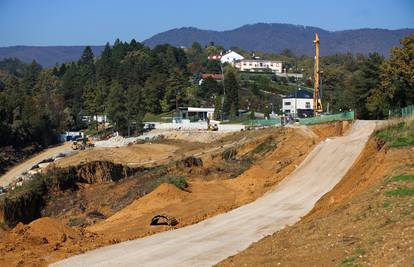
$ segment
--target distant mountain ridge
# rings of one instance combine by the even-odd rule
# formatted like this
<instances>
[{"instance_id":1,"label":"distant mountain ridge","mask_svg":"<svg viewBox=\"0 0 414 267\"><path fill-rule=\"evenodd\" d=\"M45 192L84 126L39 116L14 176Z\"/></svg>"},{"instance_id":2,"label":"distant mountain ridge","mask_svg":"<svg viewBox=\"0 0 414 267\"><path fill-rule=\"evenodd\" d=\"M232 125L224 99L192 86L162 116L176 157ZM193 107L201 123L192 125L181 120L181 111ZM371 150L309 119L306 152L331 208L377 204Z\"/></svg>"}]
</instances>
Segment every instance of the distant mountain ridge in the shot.
<instances>
[{"instance_id":1,"label":"distant mountain ridge","mask_svg":"<svg viewBox=\"0 0 414 267\"><path fill-rule=\"evenodd\" d=\"M226 48L237 47L250 51L279 52L287 48L297 55L313 55L312 41L314 37L314 33L317 32L321 41L321 55L329 55L339 53L363 53L378 52L388 57L391 48L399 45L399 40L407 35L414 34L414 29L389 30L385 29L361 29L337 31L329 31L316 27L275 23L259 23L246 25L232 30L224 31L203 30L192 27L186 27L167 31L157 34L142 42L151 47L167 43L176 46L190 47L195 40L203 45L213 42ZM78 60L85 46L12 46L10 47L0 47L0 59L14 57L26 62L30 62L34 59L44 66L49 67L57 63L68 62ZM95 56L99 56L103 50L104 46L91 46Z\"/></svg>"},{"instance_id":2,"label":"distant mountain ridge","mask_svg":"<svg viewBox=\"0 0 414 267\"><path fill-rule=\"evenodd\" d=\"M397 30L377 29L363 29L336 31L329 31L315 27L287 24L274 23L270 24L266 23L257 23L240 27L233 30L221 31L202 30L191 27L187 27L171 30L157 34L143 42L150 47L160 44L167 43L171 45L189 47L196 41L206 46L210 41L223 46L226 48L237 47L250 51L279 52L287 48L297 55L312 55L314 49L312 43L316 31L321 41L321 55L329 55L339 53L361 53L366 54L372 52L378 52L387 56L391 47L399 45L399 40L404 37L410 34L414 34L414 29L401 29Z\"/></svg>"},{"instance_id":3,"label":"distant mountain ridge","mask_svg":"<svg viewBox=\"0 0 414 267\"><path fill-rule=\"evenodd\" d=\"M17 58L22 61L30 63L33 60L35 60L43 66L46 67L50 67L58 63L63 63L75 61L79 59L85 47L86 46L12 46L8 47L0 47L0 59L7 58ZM95 56L99 56L102 52L105 46L91 46L92 49Z\"/></svg>"}]
</instances>

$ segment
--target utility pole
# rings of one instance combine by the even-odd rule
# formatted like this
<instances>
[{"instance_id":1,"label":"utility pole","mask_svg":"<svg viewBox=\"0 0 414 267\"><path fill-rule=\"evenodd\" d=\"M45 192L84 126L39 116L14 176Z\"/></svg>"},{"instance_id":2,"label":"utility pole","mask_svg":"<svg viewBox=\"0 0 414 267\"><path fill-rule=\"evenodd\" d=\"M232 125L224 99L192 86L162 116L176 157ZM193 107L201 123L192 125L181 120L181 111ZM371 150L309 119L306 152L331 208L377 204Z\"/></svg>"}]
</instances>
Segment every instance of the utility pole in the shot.
<instances>
[{"instance_id":1,"label":"utility pole","mask_svg":"<svg viewBox=\"0 0 414 267\"><path fill-rule=\"evenodd\" d=\"M320 91L320 72L321 74L319 67L319 38L317 33L315 33L315 39L313 42L315 46L315 56L314 77L314 86L313 103L314 115L317 116L324 111L323 110L321 98Z\"/></svg>"}]
</instances>

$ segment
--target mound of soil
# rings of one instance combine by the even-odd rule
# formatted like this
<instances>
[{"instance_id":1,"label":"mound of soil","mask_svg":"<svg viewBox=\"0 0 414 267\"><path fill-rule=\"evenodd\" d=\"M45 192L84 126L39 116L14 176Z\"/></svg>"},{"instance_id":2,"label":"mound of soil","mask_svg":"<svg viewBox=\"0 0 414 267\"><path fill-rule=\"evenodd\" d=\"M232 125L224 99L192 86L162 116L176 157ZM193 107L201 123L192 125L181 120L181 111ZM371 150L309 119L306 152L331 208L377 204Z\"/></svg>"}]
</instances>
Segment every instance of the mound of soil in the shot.
<instances>
[{"instance_id":1,"label":"mound of soil","mask_svg":"<svg viewBox=\"0 0 414 267\"><path fill-rule=\"evenodd\" d=\"M27 238L34 239L39 239L46 243L57 243L64 242L68 239L79 240L83 235L77 230L68 226L62 224L59 220L47 217L43 217L34 221L27 225L20 224L15 227L12 231L14 233L23 235Z\"/></svg>"}]
</instances>

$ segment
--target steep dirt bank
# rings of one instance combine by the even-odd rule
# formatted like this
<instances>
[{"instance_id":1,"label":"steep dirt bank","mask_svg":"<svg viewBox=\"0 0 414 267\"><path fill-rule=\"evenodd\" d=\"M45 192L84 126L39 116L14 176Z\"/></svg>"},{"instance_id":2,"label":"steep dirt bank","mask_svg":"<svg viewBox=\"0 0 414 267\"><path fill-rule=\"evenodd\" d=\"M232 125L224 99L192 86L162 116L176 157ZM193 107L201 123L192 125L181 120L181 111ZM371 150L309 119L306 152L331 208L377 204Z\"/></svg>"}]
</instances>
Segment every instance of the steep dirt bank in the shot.
<instances>
[{"instance_id":1,"label":"steep dirt bank","mask_svg":"<svg viewBox=\"0 0 414 267\"><path fill-rule=\"evenodd\" d=\"M138 172L145 170L141 168L131 168L119 164L115 164L111 162L98 161L91 162L74 167L50 169L47 175L40 175L35 177L32 181L13 191L0 197L0 221L12 227L19 222L27 223L40 217L42 213L45 213L44 207L53 201L52 196L61 193L71 194L78 189L81 184L96 184L121 180Z\"/></svg>"},{"instance_id":2,"label":"steep dirt bank","mask_svg":"<svg viewBox=\"0 0 414 267\"><path fill-rule=\"evenodd\" d=\"M409 196L394 196L388 193L404 185L413 185L413 181L394 181L392 177L403 174L414 174L414 148L390 149L381 141L371 138L369 143L352 168L337 186L320 200L312 211L300 222L294 225L265 238L251 246L246 250L222 262L217 266L357 266L411 266L414 261L414 198Z\"/></svg>"},{"instance_id":3,"label":"steep dirt bank","mask_svg":"<svg viewBox=\"0 0 414 267\"><path fill-rule=\"evenodd\" d=\"M152 216L163 213L171 215L178 219L180 227L198 222L204 219L227 211L252 201L272 188L297 167L314 145L325 139L326 133L319 136L311 131L300 129L268 129L259 131L249 131L229 135L209 146L196 150L203 164L189 167L184 163L174 164L138 175L113 182L104 182L95 184L79 183L76 191L55 192L49 195L42 214L59 218L59 221L73 225L92 225L85 230L93 235L94 239L73 240L77 245L67 242L60 243L57 248L47 244L40 244L32 250L33 243L18 234L7 231L0 234L0 265L14 266L18 263L28 266L43 265L92 248L151 234L171 229L165 226L150 227L149 223ZM186 177L190 185L185 192L169 185L162 185L150 194L146 194L144 185L170 172ZM15 249L11 250L2 242L12 242L13 238L20 241L15 244ZM192 151L180 154L179 159L183 159ZM239 167L246 159L250 160L245 167ZM229 149L235 149L236 154L226 153ZM30 249L33 253L24 253ZM337 128L338 123L331 126ZM229 170L228 165L235 169ZM272 141L267 139L272 135ZM42 252L42 248L48 253Z\"/></svg>"}]
</instances>

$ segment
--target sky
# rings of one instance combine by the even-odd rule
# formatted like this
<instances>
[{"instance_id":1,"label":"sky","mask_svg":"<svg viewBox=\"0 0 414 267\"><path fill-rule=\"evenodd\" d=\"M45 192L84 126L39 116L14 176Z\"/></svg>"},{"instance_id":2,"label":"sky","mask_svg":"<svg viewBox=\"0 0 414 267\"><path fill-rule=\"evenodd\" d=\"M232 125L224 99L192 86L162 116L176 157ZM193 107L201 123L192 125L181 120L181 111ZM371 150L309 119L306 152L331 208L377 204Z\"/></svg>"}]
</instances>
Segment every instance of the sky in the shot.
<instances>
[{"instance_id":1,"label":"sky","mask_svg":"<svg viewBox=\"0 0 414 267\"><path fill-rule=\"evenodd\" d=\"M246 24L251 24L260 22L271 23L288 23L300 25L319 27L330 31L363 28L384 28L389 29L414 28L414 0L317 0L311 1L297 0L174 0L21 0L0 0L0 46L27 45L102 45L109 41L111 44L117 38L129 42L133 37L138 41L142 41L158 33L174 28L191 26L203 29L218 30L230 30Z\"/></svg>"}]
</instances>

